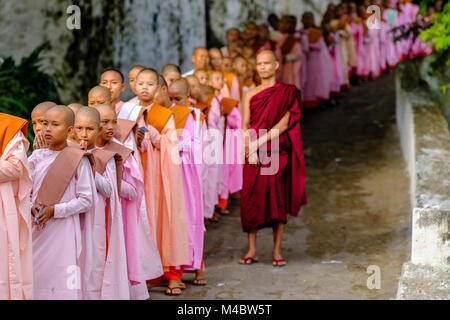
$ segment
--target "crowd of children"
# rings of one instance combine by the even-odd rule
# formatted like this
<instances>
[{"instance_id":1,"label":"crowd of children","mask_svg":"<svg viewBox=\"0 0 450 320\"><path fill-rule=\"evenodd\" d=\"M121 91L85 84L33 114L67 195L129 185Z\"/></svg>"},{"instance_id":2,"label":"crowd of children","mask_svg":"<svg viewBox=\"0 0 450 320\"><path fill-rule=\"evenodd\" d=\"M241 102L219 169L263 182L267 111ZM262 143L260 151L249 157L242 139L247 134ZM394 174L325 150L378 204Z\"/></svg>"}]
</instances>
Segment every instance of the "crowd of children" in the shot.
<instances>
[{"instance_id":1,"label":"crowd of children","mask_svg":"<svg viewBox=\"0 0 450 320\"><path fill-rule=\"evenodd\" d=\"M166 295L180 295L187 285L182 281L184 272L194 272L193 285L206 285L204 255L205 226L219 221L220 215L229 215L228 202L230 197L239 198L242 187L243 139L240 133L242 104L246 92L259 83L255 55L264 50L273 50L280 64L277 76L279 81L294 84L302 90L303 108L331 106L338 102L339 95L353 83L378 76L402 60L432 52L423 42L410 39L394 42L392 27L411 24L417 19L418 7L406 0L386 1L365 1L360 7L353 3L329 6L320 25L315 25L313 13L307 12L302 16L303 27L298 31L295 16L269 16L269 25L248 23L244 31L234 28L226 32L227 45L222 48L195 48L192 57L194 69L183 74L175 64L166 64L160 72L146 66L136 65L129 72L129 85L136 97L125 103L120 98L127 86L123 73L113 68L101 73L99 83L87 93L88 107L76 103L65 106L44 102L36 106L31 115L35 138L32 155L27 159L26 120L0 113L0 140L0 299L149 299L148 285L167 285ZM381 7L381 19L367 15L366 10L371 3Z\"/></svg>"}]
</instances>

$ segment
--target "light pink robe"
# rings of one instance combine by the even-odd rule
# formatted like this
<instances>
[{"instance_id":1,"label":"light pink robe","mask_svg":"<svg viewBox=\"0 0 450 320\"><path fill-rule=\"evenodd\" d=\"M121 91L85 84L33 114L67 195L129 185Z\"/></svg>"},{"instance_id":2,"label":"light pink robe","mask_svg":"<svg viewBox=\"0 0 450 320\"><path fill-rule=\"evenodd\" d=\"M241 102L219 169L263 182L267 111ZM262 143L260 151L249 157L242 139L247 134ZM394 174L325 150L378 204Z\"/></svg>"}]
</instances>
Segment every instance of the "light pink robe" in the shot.
<instances>
[{"instance_id":1,"label":"light pink robe","mask_svg":"<svg viewBox=\"0 0 450 320\"><path fill-rule=\"evenodd\" d=\"M204 223L203 203L202 184L202 171L201 165L194 163L194 157L196 128L194 117L191 112L188 117L183 130L179 138L179 144L181 163L183 186L185 198L189 243L189 250L191 263L185 266L186 269L194 270L201 269L201 265L203 256L204 234L205 230Z\"/></svg>"},{"instance_id":2,"label":"light pink robe","mask_svg":"<svg viewBox=\"0 0 450 320\"><path fill-rule=\"evenodd\" d=\"M35 223L32 231L33 247L34 293L34 298L38 300L71 300L82 299L81 283L77 281L82 272L78 267L83 265L80 258L83 249L81 228L79 215L88 212L93 204L92 189L93 179L91 165L87 159L83 157L76 172L65 192L59 204L55 205L54 217L49 220L46 227L37 231ZM60 152L47 149L34 150L29 159L30 173L33 183L31 194L32 203L34 203L43 180L49 168Z\"/></svg>"},{"instance_id":3,"label":"light pink robe","mask_svg":"<svg viewBox=\"0 0 450 320\"><path fill-rule=\"evenodd\" d=\"M125 103L124 101L119 101L115 106L116 113L118 114Z\"/></svg>"},{"instance_id":4,"label":"light pink robe","mask_svg":"<svg viewBox=\"0 0 450 320\"><path fill-rule=\"evenodd\" d=\"M24 299L28 300L33 299L33 279L32 256L31 219L30 208L30 193L32 186L32 182L29 173L26 152L29 146L29 142L24 136L22 132L18 132L12 140L7 145L0 159L0 280L0 300L20 300Z\"/></svg>"},{"instance_id":5,"label":"light pink robe","mask_svg":"<svg viewBox=\"0 0 450 320\"><path fill-rule=\"evenodd\" d=\"M295 43L288 55L293 57L295 56L298 60L282 63L283 59L282 55L281 48L284 42L288 36L286 33L277 43L276 50L276 55L277 59L280 63L280 67L277 73L277 78L278 80L287 84L294 84L298 89L302 89L301 87L300 72L302 61L301 62L302 51L299 42Z\"/></svg>"}]
</instances>

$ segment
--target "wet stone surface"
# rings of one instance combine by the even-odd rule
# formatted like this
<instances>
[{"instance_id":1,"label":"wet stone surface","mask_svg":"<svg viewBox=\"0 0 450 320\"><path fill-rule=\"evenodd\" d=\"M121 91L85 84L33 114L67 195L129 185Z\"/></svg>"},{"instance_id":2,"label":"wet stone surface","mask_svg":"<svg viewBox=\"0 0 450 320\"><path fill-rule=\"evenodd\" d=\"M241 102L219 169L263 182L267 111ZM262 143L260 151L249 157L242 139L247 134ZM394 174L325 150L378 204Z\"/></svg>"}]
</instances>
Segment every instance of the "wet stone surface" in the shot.
<instances>
[{"instance_id":1,"label":"wet stone surface","mask_svg":"<svg viewBox=\"0 0 450 320\"><path fill-rule=\"evenodd\" d=\"M180 297L171 298L164 295L164 287L150 287L151 299L374 299L395 299L402 263L409 260L411 228L409 182L400 147L395 121L395 95L394 76L390 74L350 89L343 97L340 105L331 109L305 112L303 136L307 176L308 205L304 207L298 217L289 219L283 239L283 254L288 263L286 267L276 268L271 266L272 232L269 228L259 232L257 241L259 262L251 265L238 265L238 260L246 253L247 237L241 230L239 200L233 200L230 204L231 216L221 217L219 224L209 224L205 240L206 277L209 283L204 287L195 287L190 284L194 274L186 274L184 280L188 287ZM380 289L368 289L368 266L378 266L380 271Z\"/></svg>"}]
</instances>

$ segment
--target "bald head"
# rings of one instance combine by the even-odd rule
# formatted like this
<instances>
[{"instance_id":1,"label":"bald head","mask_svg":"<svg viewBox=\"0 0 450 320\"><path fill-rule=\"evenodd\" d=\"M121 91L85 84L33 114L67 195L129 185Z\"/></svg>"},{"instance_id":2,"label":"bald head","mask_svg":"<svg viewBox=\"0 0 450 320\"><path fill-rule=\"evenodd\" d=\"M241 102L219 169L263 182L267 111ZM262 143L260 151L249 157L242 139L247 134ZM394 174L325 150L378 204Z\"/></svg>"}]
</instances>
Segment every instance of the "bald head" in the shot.
<instances>
[{"instance_id":1,"label":"bald head","mask_svg":"<svg viewBox=\"0 0 450 320\"><path fill-rule=\"evenodd\" d=\"M276 61L276 57L274 52L271 50L263 50L259 53L258 54L256 59L258 62L258 58L261 57L268 58L274 62Z\"/></svg>"},{"instance_id":2,"label":"bald head","mask_svg":"<svg viewBox=\"0 0 450 320\"><path fill-rule=\"evenodd\" d=\"M168 93L170 98L171 102L177 104L177 105L186 106L187 104L188 97L189 93L189 87L188 82L184 79L179 79L181 80L174 81L169 87Z\"/></svg>"},{"instance_id":3,"label":"bald head","mask_svg":"<svg viewBox=\"0 0 450 320\"><path fill-rule=\"evenodd\" d=\"M64 120L68 127L70 127L74 125L75 119L75 115L72 110L68 107L63 105L55 105L48 110L45 115L45 118L50 121L57 116L58 116L62 115Z\"/></svg>"},{"instance_id":4,"label":"bald head","mask_svg":"<svg viewBox=\"0 0 450 320\"><path fill-rule=\"evenodd\" d=\"M173 73L179 73L180 75L181 71L180 69L177 65L173 64L165 64L161 70L161 73L165 78L168 74Z\"/></svg>"},{"instance_id":5,"label":"bald head","mask_svg":"<svg viewBox=\"0 0 450 320\"><path fill-rule=\"evenodd\" d=\"M84 108L80 108L76 114L76 121L81 118L88 118L92 120L96 123L97 127L100 125L100 114L98 110L94 107L82 107Z\"/></svg>"},{"instance_id":6,"label":"bald head","mask_svg":"<svg viewBox=\"0 0 450 320\"><path fill-rule=\"evenodd\" d=\"M79 109L84 107L86 106L77 103L73 103L71 104L70 104L66 107L69 107L74 113L75 114L77 113Z\"/></svg>"},{"instance_id":7,"label":"bald head","mask_svg":"<svg viewBox=\"0 0 450 320\"><path fill-rule=\"evenodd\" d=\"M198 101L200 100L201 96L200 83L196 76L190 75L192 76L188 76L185 78L189 86L189 96L193 98Z\"/></svg>"},{"instance_id":8,"label":"bald head","mask_svg":"<svg viewBox=\"0 0 450 320\"><path fill-rule=\"evenodd\" d=\"M200 85L200 83L197 77L193 75L192 75L185 77L185 79L187 82L189 86L194 85Z\"/></svg>"},{"instance_id":9,"label":"bald head","mask_svg":"<svg viewBox=\"0 0 450 320\"><path fill-rule=\"evenodd\" d=\"M104 113L102 112L112 113L116 114L115 110L112 106L104 104L101 104L94 107L94 109L96 109L99 113L100 114Z\"/></svg>"},{"instance_id":10,"label":"bald head","mask_svg":"<svg viewBox=\"0 0 450 320\"><path fill-rule=\"evenodd\" d=\"M89 107L93 107L99 104L111 104L111 92L108 88L101 86L96 86L89 91L88 98L88 103Z\"/></svg>"},{"instance_id":11,"label":"bald head","mask_svg":"<svg viewBox=\"0 0 450 320\"><path fill-rule=\"evenodd\" d=\"M35 112L44 113L50 109L51 108L57 105L55 104L57 103L47 101L46 102L38 103L40 104L36 105L32 112L33 113Z\"/></svg>"},{"instance_id":12,"label":"bald head","mask_svg":"<svg viewBox=\"0 0 450 320\"><path fill-rule=\"evenodd\" d=\"M152 75L156 77L158 83L157 83L159 86L159 73L154 69L150 68L146 68L142 70L141 70L137 76L136 79L137 80L140 76L145 75Z\"/></svg>"}]
</instances>

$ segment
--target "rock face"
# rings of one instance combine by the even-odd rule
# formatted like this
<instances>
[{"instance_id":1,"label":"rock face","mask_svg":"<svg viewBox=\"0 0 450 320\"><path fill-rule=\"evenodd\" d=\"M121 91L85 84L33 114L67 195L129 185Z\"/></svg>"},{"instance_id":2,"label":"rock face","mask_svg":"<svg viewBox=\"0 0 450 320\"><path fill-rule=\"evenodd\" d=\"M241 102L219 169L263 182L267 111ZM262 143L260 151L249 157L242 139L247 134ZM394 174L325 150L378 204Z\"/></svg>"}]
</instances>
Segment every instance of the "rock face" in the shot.
<instances>
[{"instance_id":1,"label":"rock face","mask_svg":"<svg viewBox=\"0 0 450 320\"><path fill-rule=\"evenodd\" d=\"M311 10L319 17L331 0L314 1L310 0L231 0L227 1L211 0L168 0L164 1L126 0L93 1L87 0L30 0L12 1L0 0L0 57L12 56L17 60L27 55L40 44L48 41L49 47L45 54L44 66L48 72L57 74L61 83L59 91L62 101L67 104L77 101L86 104L88 89L98 83L99 72L108 67L118 67L126 76L130 67L135 64L142 64L159 69L167 62L179 64L184 72L192 67L190 56L195 47L207 45L207 32L216 43L223 42L226 28L233 26L242 27L246 21L265 22L270 11L279 14L291 13L300 17L305 10ZM81 30L68 30L66 23L71 14L66 11L72 5L77 5L81 10ZM131 94L126 92L125 97Z\"/></svg>"}]
</instances>

